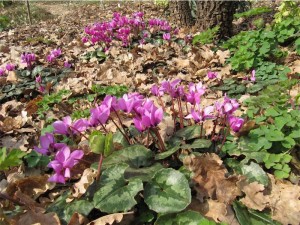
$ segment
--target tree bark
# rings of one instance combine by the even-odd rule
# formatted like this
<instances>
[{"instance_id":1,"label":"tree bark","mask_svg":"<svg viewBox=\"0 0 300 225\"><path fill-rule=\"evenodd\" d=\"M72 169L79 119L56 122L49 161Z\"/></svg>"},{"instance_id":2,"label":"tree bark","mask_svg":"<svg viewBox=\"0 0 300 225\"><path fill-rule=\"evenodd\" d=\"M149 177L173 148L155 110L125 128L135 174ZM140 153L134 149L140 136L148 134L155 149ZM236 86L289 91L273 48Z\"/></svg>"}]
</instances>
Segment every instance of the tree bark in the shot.
<instances>
[{"instance_id":1,"label":"tree bark","mask_svg":"<svg viewBox=\"0 0 300 225\"><path fill-rule=\"evenodd\" d=\"M201 31L214 27L218 25L220 26L219 34L219 38L227 38L231 36L232 34L232 27L233 15L235 11L236 6L236 2L230 1L197 1L197 14L196 27Z\"/></svg>"},{"instance_id":2,"label":"tree bark","mask_svg":"<svg viewBox=\"0 0 300 225\"><path fill-rule=\"evenodd\" d=\"M183 27L189 27L193 26L195 22L192 17L191 10L189 5L189 1L184 1L179 0L175 1L169 1L169 7L171 14L172 19L174 23L179 25Z\"/></svg>"}]
</instances>

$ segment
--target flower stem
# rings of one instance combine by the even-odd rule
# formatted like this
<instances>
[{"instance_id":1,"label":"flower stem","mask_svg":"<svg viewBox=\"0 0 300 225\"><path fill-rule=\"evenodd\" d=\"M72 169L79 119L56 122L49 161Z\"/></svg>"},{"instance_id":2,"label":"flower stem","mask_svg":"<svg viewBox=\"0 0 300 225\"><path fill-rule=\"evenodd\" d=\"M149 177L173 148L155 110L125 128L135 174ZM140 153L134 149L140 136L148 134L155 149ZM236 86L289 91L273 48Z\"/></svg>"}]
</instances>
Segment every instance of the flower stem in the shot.
<instances>
[{"instance_id":1,"label":"flower stem","mask_svg":"<svg viewBox=\"0 0 300 225\"><path fill-rule=\"evenodd\" d=\"M127 134L126 133L126 131L123 125L122 121L118 112L117 113L117 109L116 111L114 107L112 107L112 108L116 115L121 126L122 126L124 133L124 135L125 133L128 139L129 141L129 138Z\"/></svg>"},{"instance_id":2,"label":"flower stem","mask_svg":"<svg viewBox=\"0 0 300 225\"><path fill-rule=\"evenodd\" d=\"M200 140L202 138L203 128L203 122L201 122L200 129Z\"/></svg>"},{"instance_id":3,"label":"flower stem","mask_svg":"<svg viewBox=\"0 0 300 225\"><path fill-rule=\"evenodd\" d=\"M158 96L159 102L160 100L160 105L161 105L164 112L166 111L165 108L164 104L162 100L161 96Z\"/></svg>"},{"instance_id":4,"label":"flower stem","mask_svg":"<svg viewBox=\"0 0 300 225\"><path fill-rule=\"evenodd\" d=\"M112 121L114 124L125 138L130 146L131 143L130 142L130 139L126 133L124 133L114 120L110 117Z\"/></svg>"},{"instance_id":5,"label":"flower stem","mask_svg":"<svg viewBox=\"0 0 300 225\"><path fill-rule=\"evenodd\" d=\"M96 181L99 181L101 173L102 164L103 160L103 156L101 153L100 156L98 167L96 179Z\"/></svg>"},{"instance_id":6,"label":"flower stem","mask_svg":"<svg viewBox=\"0 0 300 225\"><path fill-rule=\"evenodd\" d=\"M180 128L183 129L183 115L181 101L180 97L177 98L179 110L180 124Z\"/></svg>"},{"instance_id":7,"label":"flower stem","mask_svg":"<svg viewBox=\"0 0 300 225\"><path fill-rule=\"evenodd\" d=\"M160 143L161 150L162 152L166 151L166 149L164 143L158 130L157 127L151 129L153 130L155 134L158 139L159 145Z\"/></svg>"},{"instance_id":8,"label":"flower stem","mask_svg":"<svg viewBox=\"0 0 300 225\"><path fill-rule=\"evenodd\" d=\"M81 132L76 128L72 126L70 126L70 128L76 131L82 135L82 136L88 140L88 137L84 134Z\"/></svg>"},{"instance_id":9,"label":"flower stem","mask_svg":"<svg viewBox=\"0 0 300 225\"><path fill-rule=\"evenodd\" d=\"M228 127L222 141L221 148L220 146L219 151L220 153L225 143L227 137L230 131L230 128Z\"/></svg>"}]
</instances>

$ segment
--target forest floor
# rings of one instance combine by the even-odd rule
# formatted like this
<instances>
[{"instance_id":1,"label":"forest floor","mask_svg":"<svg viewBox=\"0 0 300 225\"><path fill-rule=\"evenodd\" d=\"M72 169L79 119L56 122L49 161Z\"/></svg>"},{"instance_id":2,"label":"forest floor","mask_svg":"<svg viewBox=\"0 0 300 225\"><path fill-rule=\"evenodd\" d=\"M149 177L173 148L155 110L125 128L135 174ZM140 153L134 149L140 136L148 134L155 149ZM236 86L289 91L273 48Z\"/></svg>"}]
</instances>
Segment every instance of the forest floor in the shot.
<instances>
[{"instance_id":1,"label":"forest floor","mask_svg":"<svg viewBox=\"0 0 300 225\"><path fill-rule=\"evenodd\" d=\"M4 67L8 62L17 65L17 70L8 72L7 76L0 78L0 146L7 149L20 149L24 154L20 158L34 151L34 146L39 146L40 136L49 130L52 123L69 115L74 119L89 115L89 111L104 96L105 92L120 95L124 92L138 92L149 97L152 84L159 84L166 80L181 79L183 85L201 82L208 87L216 86L216 80L212 80L207 77L209 71L217 72L218 80L233 78L242 82L244 77L250 77L251 71L233 72L232 67L226 60L230 57L230 51L212 44L197 46L189 45L182 47L179 40L185 40L188 36L196 33L196 29L180 29L174 41L130 46L126 48L118 44L110 48L104 53L91 44L82 42L85 27L96 22L110 20L116 11L123 15L130 15L141 10L145 19L156 18L170 19L165 9L148 2L137 3L127 2L115 2L103 5L94 2L56 3L39 2L33 3L33 25L22 23L27 20L25 13L15 21L17 27L0 32L0 67ZM54 224L86 224L108 214L92 209L88 213L69 208L63 218L63 222L59 220L62 204L49 210L49 204L55 202L58 196L64 196L63 191L72 189L73 193L66 201L74 202L83 196L96 177L96 173L87 170L91 163L80 163L71 181L65 185L52 183L47 181L51 173L38 157L30 155L35 159L40 161L35 163L28 158L16 166L12 166L0 172L0 224L20 224L24 225L38 223L47 225ZM210 154L196 163L192 158L187 167L200 176L201 169L197 170L196 166L207 172L211 170L215 180L197 181L207 193L201 198L201 190L196 188L192 194L198 193L198 198L194 197L188 209L198 212L217 223L240 224L240 218L236 217L237 208L242 211L243 207L235 205L234 211L231 203L239 196L243 196L243 204L254 210L271 212L271 216L266 217L253 213L250 209L249 214L265 218L266 223L260 221L257 224L272 224L273 219L284 224L300 222L300 203L299 174L295 173L294 182L277 180L271 173L263 174L270 183L269 189L258 183L245 184L240 176L228 177L228 172L219 156ZM300 73L300 56L290 51L283 64L291 69L292 74ZM221 89L213 91L207 88L206 98L201 101L204 107L224 99L224 93ZM29 72L26 64L21 62L21 54L30 52L37 55L35 69ZM159 126L166 142L174 129L170 115ZM85 160L93 162L99 161L99 156L88 152L90 147L83 136L78 143L85 152ZM136 215L131 213L109 218L107 223L111 224L124 218L121 224L132 224ZM62 54L55 62L48 62L46 59L51 50L61 48ZM249 29L248 21L235 21L235 33ZM204 125L205 135L210 136L214 131L213 122ZM116 133L119 128L110 121L106 126L106 130ZM41 75L45 90L41 92L36 81L37 75ZM236 116L243 116L247 110L245 106L236 111ZM299 94L299 86L292 88L291 95L295 97ZM250 93L239 96L239 103L250 97ZM249 123L243 132L248 132L257 127ZM132 124L131 120L123 118L125 126ZM274 13L270 13L265 20L270 22ZM65 61L71 64L71 68L64 68ZM6 8L3 14L10 13L12 9ZM233 158L241 160L245 157L239 155ZM162 160L162 164L165 168L169 162ZM95 224L106 224L103 220ZM151 98L157 103L160 101ZM168 97L162 99L168 101ZM204 165L198 165L201 161ZM167 113L171 114L170 108ZM70 188L75 183L74 187Z\"/></svg>"}]
</instances>

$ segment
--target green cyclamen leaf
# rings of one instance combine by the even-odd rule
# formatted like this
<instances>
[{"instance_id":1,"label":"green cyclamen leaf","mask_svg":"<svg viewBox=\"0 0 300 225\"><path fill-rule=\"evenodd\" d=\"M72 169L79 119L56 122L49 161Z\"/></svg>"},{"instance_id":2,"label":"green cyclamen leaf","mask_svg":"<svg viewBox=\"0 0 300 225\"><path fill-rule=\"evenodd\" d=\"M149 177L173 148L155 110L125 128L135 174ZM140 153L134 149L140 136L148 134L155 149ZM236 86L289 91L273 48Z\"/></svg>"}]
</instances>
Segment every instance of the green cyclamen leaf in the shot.
<instances>
[{"instance_id":1,"label":"green cyclamen leaf","mask_svg":"<svg viewBox=\"0 0 300 225\"><path fill-rule=\"evenodd\" d=\"M209 220L204 217L199 213L194 211L188 210L189 211L182 212L178 214L167 214L159 216L154 225L188 225L214 225L218 224L214 222Z\"/></svg>"},{"instance_id":2,"label":"green cyclamen leaf","mask_svg":"<svg viewBox=\"0 0 300 225\"><path fill-rule=\"evenodd\" d=\"M154 176L152 180L146 185L144 193L145 202L149 207L152 210L158 213L172 213L179 212L186 208L190 204L191 200L191 190L188 181L184 175L178 171L173 169L169 168L167 169L162 169L157 172Z\"/></svg>"},{"instance_id":3,"label":"green cyclamen leaf","mask_svg":"<svg viewBox=\"0 0 300 225\"><path fill-rule=\"evenodd\" d=\"M89 137L89 145L92 152L99 154L103 154L104 152L105 147L105 143L106 137L99 131L93 131Z\"/></svg>"},{"instance_id":4,"label":"green cyclamen leaf","mask_svg":"<svg viewBox=\"0 0 300 225\"><path fill-rule=\"evenodd\" d=\"M236 201L233 203L233 207L237 218L240 224L241 225L279 225L281 224L271 219L269 215L265 213L256 211L254 210L249 210L243 205L240 202Z\"/></svg>"},{"instance_id":5,"label":"green cyclamen leaf","mask_svg":"<svg viewBox=\"0 0 300 225\"><path fill-rule=\"evenodd\" d=\"M131 167L135 168L144 167L151 165L151 160L153 157L153 152L142 145L132 145L130 146L114 152L106 158L104 159L102 167L106 168L109 166L121 163L126 163Z\"/></svg>"},{"instance_id":6,"label":"green cyclamen leaf","mask_svg":"<svg viewBox=\"0 0 300 225\"><path fill-rule=\"evenodd\" d=\"M124 173L128 166L128 165L123 163L119 163L119 164L109 167L102 173L101 178L100 187L98 191L94 195L93 200L95 207L104 212L110 213L123 212L130 210L137 203L135 199L136 194L143 189L143 182L139 179L134 179L127 181L124 178Z\"/></svg>"},{"instance_id":7,"label":"green cyclamen leaf","mask_svg":"<svg viewBox=\"0 0 300 225\"><path fill-rule=\"evenodd\" d=\"M266 186L268 185L269 181L268 177L266 173L257 163L252 162L248 165L243 165L241 168L242 174L246 176L250 183L256 181Z\"/></svg>"},{"instance_id":8,"label":"green cyclamen leaf","mask_svg":"<svg viewBox=\"0 0 300 225\"><path fill-rule=\"evenodd\" d=\"M111 132L107 134L105 138L104 156L106 157L110 155L112 153L113 149L113 135Z\"/></svg>"}]
</instances>

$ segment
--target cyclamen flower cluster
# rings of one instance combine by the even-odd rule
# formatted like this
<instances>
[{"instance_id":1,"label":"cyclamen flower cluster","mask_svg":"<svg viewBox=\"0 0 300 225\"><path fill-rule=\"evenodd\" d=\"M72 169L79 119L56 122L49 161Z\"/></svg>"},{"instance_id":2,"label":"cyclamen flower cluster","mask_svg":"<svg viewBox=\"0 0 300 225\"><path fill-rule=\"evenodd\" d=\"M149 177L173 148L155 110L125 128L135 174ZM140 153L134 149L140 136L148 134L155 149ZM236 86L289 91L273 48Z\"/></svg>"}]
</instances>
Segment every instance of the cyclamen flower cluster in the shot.
<instances>
[{"instance_id":1,"label":"cyclamen flower cluster","mask_svg":"<svg viewBox=\"0 0 300 225\"><path fill-rule=\"evenodd\" d=\"M164 144L159 134L157 127L163 118L163 109L165 106L161 103L163 108L158 108L153 101L138 93L125 94L119 99L114 96L107 95L101 103L90 110L90 117L87 119L83 118L73 121L69 115L60 120L53 123L54 133L47 133L40 138L41 147L33 147L36 151L42 154L47 155L55 154L55 159L47 165L55 170L55 174L49 178L49 181L64 183L66 179L71 177L71 170L79 161L84 155L82 150L76 150L72 151L65 143L56 143L55 139L55 135L64 135L72 138L85 132L87 129L101 126L106 133L105 125L108 120L112 120L117 127L127 140L129 144L131 143L125 129L121 129L113 119L112 113L116 114L121 126L122 122L119 116L119 112L122 111L132 118L132 122L138 131L143 132L147 130L153 131L158 140L158 146L161 151L165 150ZM201 97L206 93L206 88L200 81L198 84L190 83L187 88L181 84L181 80L177 79L172 81L163 81L160 86L153 85L151 89L152 94L156 96L161 100L161 96L165 94L170 95L172 99L171 106L174 122L176 123L178 113L174 111L176 100L178 104L180 124L183 124L183 118L188 119L194 119L194 121L201 124L201 130L200 135L202 135L202 122L208 119L213 119L215 124L219 121L226 121L233 131L238 132L245 121L241 118L234 116L234 112L239 108L239 103L234 99L229 98L225 95L223 102L216 102L213 106L201 107ZM186 101L186 110L183 112L182 102ZM40 77L37 77L37 82L40 82ZM190 105L190 109L188 109L188 102ZM225 140L227 136L221 138Z\"/></svg>"},{"instance_id":2,"label":"cyclamen flower cluster","mask_svg":"<svg viewBox=\"0 0 300 225\"><path fill-rule=\"evenodd\" d=\"M151 33L162 32L163 39L170 40L171 36L171 27L167 21L158 19L150 19L147 24L144 20L142 12L134 12L131 17L123 16L118 13L113 13L113 19L108 22L96 23L91 26L87 26L84 30L87 36L83 37L82 40L84 43L89 41L93 44L100 43L103 47L108 48L111 44L113 40L119 40L122 42L122 46L127 46L131 43L133 39L139 39L139 43L145 43L147 37L148 39Z\"/></svg>"},{"instance_id":3,"label":"cyclamen flower cluster","mask_svg":"<svg viewBox=\"0 0 300 225\"><path fill-rule=\"evenodd\" d=\"M22 63L26 63L28 68L31 68L32 64L36 59L35 54L33 53L23 53L21 56L21 61Z\"/></svg>"},{"instance_id":4,"label":"cyclamen flower cluster","mask_svg":"<svg viewBox=\"0 0 300 225\"><path fill-rule=\"evenodd\" d=\"M1 68L0 69L0 77L5 75L5 69Z\"/></svg>"},{"instance_id":5,"label":"cyclamen flower cluster","mask_svg":"<svg viewBox=\"0 0 300 225\"><path fill-rule=\"evenodd\" d=\"M69 147L63 143L56 143L54 135L63 135L71 137L78 135L88 129L101 125L103 126L108 120L112 112L118 113L117 111L121 110L128 114L134 115L133 122L139 131L143 131L147 129L156 127L161 121L163 117L163 110L156 107L153 101L144 97L138 93L133 93L129 94L125 94L122 98L118 99L113 96L106 96L100 105L90 110L91 114L89 119L79 119L73 122L70 116L67 116L60 120L53 123L54 133L47 133L39 138L41 147L34 147L34 150L45 155L51 155L52 153L56 153L54 161L52 161L47 165L55 170L55 174L50 177L49 181L64 183L66 178L70 178L71 174L70 170L83 156L83 152L80 150L76 150L71 152Z\"/></svg>"},{"instance_id":6,"label":"cyclamen flower cluster","mask_svg":"<svg viewBox=\"0 0 300 225\"><path fill-rule=\"evenodd\" d=\"M244 122L244 119L236 117L232 114L239 108L239 104L236 99L230 99L225 95L223 102L217 102L212 106L208 106L202 109L200 105L201 101L201 97L205 94L206 88L200 81L198 84L190 83L188 87L188 91L186 92L183 86L179 85L181 81L178 79L173 81L163 81L160 87L153 85L151 89L151 93L156 96L160 97L165 94L169 94L172 98L178 100L178 102L183 101L190 103L192 106L189 114L183 118L188 119L193 119L197 122L202 122L208 119L217 119L221 117L226 118L231 128L234 132L238 132L241 128ZM178 108L182 111L182 108L179 103ZM174 100L172 102L174 105Z\"/></svg>"},{"instance_id":7,"label":"cyclamen flower cluster","mask_svg":"<svg viewBox=\"0 0 300 225\"><path fill-rule=\"evenodd\" d=\"M51 63L55 61L57 57L58 58L62 54L61 49L55 49L51 51L50 54L46 57L48 58L46 58L49 63Z\"/></svg>"},{"instance_id":8,"label":"cyclamen flower cluster","mask_svg":"<svg viewBox=\"0 0 300 225\"><path fill-rule=\"evenodd\" d=\"M5 75L5 71L7 70L8 71L14 71L16 66L14 64L10 63L9 63L7 64L6 64L5 68L0 68L0 77Z\"/></svg>"}]
</instances>

